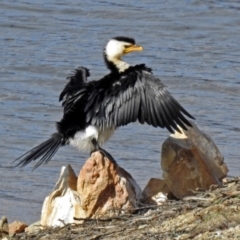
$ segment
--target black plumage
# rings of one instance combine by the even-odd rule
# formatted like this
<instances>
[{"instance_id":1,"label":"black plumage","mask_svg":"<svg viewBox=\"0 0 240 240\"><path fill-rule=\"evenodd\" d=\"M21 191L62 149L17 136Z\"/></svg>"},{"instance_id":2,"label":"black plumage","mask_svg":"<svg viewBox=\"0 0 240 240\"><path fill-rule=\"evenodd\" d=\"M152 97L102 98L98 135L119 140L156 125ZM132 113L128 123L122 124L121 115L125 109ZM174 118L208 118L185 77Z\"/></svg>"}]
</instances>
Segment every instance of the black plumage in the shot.
<instances>
[{"instance_id":1,"label":"black plumage","mask_svg":"<svg viewBox=\"0 0 240 240\"><path fill-rule=\"evenodd\" d=\"M191 126L186 117L194 119L170 94L162 82L152 74L152 70L143 64L130 66L120 59L121 55L134 51L141 51L143 47L135 45L135 40L131 38L121 37L117 37L110 40L106 46L104 52L104 58L106 65L109 69L110 73L97 81L86 81L90 75L89 70L83 67L79 67L68 79L69 81L59 96L59 100L62 101L63 113L62 119L56 125L58 130L49 139L31 150L19 158L19 162L16 166L24 166L32 161L39 159L34 168L49 162L59 147L69 144L79 148L90 152L99 150L112 161L114 161L111 155L100 147L113 134L114 130L121 126L137 121L142 124L146 123L155 127L167 128L169 132L174 133L174 130L181 132L178 126L187 131L186 125Z\"/></svg>"},{"instance_id":2,"label":"black plumage","mask_svg":"<svg viewBox=\"0 0 240 240\"><path fill-rule=\"evenodd\" d=\"M143 64L130 67L122 73L111 73L98 81L93 81L86 83L79 84L78 89L76 87L73 95L63 102L63 107L65 112L74 112L78 113L76 106L84 104L78 104L85 102L83 111L86 116L85 122L89 125L93 125L103 130L106 128L115 128L129 124L129 123L138 121L142 124L146 123L155 127L167 128L173 134L175 129L180 132L177 124L185 130L186 129L185 125L191 126L191 125L184 115L190 118L193 118L170 94L162 82L151 73L151 69L147 67Z\"/></svg>"},{"instance_id":3,"label":"black plumage","mask_svg":"<svg viewBox=\"0 0 240 240\"><path fill-rule=\"evenodd\" d=\"M54 133L49 139L32 149L21 156L14 161L19 161L16 167L19 166L23 167L29 163L35 160L39 159L39 161L35 165L33 169L34 170L42 164L45 164L49 162L54 154L56 153L59 148L60 147L65 145L65 140L62 135L61 133Z\"/></svg>"}]
</instances>

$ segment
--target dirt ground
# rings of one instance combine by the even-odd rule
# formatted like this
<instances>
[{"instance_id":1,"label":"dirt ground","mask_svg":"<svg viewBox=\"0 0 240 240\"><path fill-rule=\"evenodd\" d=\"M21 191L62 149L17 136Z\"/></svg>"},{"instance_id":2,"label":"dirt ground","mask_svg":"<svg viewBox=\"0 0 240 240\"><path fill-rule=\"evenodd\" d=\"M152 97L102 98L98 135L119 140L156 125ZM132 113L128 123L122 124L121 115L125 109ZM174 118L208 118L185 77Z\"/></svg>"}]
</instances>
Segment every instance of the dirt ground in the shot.
<instances>
[{"instance_id":1,"label":"dirt ground","mask_svg":"<svg viewBox=\"0 0 240 240\"><path fill-rule=\"evenodd\" d=\"M83 224L67 224L63 227L59 228L47 228L31 234L18 234L10 239L31 239L51 240L60 239L64 240L81 239L87 240L100 239L117 239L121 240L138 239L155 239L170 240L174 239L178 240L187 239L240 239L240 177L232 179L227 179L222 188L209 191L198 191L196 196L187 197L182 200L169 200L160 206L144 206L140 209L136 209L135 213L131 214L126 214L111 218L93 219L85 220Z\"/></svg>"}]
</instances>

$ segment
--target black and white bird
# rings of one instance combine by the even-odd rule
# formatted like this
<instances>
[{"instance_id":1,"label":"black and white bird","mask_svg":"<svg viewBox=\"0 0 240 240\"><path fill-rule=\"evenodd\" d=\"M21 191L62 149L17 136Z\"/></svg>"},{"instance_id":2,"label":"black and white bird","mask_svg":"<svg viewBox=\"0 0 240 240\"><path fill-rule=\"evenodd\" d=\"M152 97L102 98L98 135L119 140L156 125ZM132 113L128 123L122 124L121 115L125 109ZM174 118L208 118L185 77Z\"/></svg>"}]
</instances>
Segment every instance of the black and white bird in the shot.
<instances>
[{"instance_id":1,"label":"black and white bird","mask_svg":"<svg viewBox=\"0 0 240 240\"><path fill-rule=\"evenodd\" d=\"M18 162L17 166L24 166L37 159L38 161L34 169L41 165L49 162L53 156L61 146L70 145L74 146L83 151L93 152L99 150L107 157L114 161L110 154L100 147L103 144L107 141L118 127L137 121L142 124L146 123L155 127L167 128L173 134L175 130L181 133L180 127L185 130L191 125L185 116L194 119L170 94L163 83L156 77L152 74L152 70L143 64L132 66L122 60L122 56L131 52L144 50L141 46L136 45L134 39L126 37L116 37L109 40L104 50L104 58L106 65L111 72L98 81L86 81L89 74L89 70L83 67L78 68L73 75L69 77L69 81L60 95L59 101L62 101L63 111L63 117L57 124L57 132L53 134L49 139L18 158Z\"/></svg>"}]
</instances>

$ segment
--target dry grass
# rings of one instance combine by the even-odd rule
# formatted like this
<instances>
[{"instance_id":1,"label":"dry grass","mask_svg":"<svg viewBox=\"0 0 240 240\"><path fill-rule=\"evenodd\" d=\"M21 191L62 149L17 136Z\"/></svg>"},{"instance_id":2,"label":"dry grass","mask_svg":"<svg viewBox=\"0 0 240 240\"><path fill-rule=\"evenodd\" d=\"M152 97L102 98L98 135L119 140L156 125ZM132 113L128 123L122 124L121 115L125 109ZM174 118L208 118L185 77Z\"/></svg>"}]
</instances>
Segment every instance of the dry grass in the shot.
<instances>
[{"instance_id":1,"label":"dry grass","mask_svg":"<svg viewBox=\"0 0 240 240\"><path fill-rule=\"evenodd\" d=\"M199 191L196 196L177 201L176 200L168 201L161 206L155 206L145 207L136 210L135 214L126 215L122 215L118 217L99 219L86 219L83 224L67 224L63 227L59 228L47 228L36 233L27 235L26 233L15 236L11 239L20 239L63 240L82 239L86 240L105 239L117 239L121 240L138 239L167 239L171 240L194 239L240 239L240 178L235 178L226 182L223 188L216 189L212 191Z\"/></svg>"}]
</instances>

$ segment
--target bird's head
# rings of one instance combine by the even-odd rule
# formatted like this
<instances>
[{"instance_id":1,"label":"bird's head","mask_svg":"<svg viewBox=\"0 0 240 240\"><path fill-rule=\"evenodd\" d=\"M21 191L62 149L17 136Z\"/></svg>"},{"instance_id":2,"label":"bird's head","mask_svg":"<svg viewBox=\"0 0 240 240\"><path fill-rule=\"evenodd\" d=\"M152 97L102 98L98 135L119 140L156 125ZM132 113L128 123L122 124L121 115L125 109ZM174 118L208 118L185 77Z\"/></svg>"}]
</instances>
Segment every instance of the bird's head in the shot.
<instances>
[{"instance_id":1,"label":"bird's head","mask_svg":"<svg viewBox=\"0 0 240 240\"><path fill-rule=\"evenodd\" d=\"M124 71L127 67L128 69L129 65L121 60L122 56L131 52L138 51L142 51L144 47L135 44L135 40L133 38L123 37L115 37L111 39L110 39L106 45L104 51L104 58L108 68L113 71L117 69L119 72Z\"/></svg>"}]
</instances>

